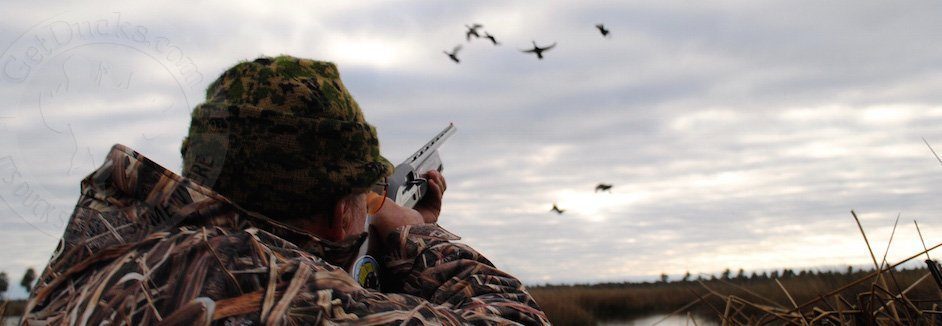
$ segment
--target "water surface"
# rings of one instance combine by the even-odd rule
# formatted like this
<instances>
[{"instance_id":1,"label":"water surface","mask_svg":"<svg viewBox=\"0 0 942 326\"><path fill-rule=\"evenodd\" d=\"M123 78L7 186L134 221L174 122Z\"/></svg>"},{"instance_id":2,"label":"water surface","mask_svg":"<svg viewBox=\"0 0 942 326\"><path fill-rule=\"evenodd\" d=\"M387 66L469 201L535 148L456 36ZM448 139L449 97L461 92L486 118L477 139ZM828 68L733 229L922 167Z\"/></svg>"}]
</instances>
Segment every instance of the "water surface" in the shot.
<instances>
[{"instance_id":1,"label":"water surface","mask_svg":"<svg viewBox=\"0 0 942 326\"><path fill-rule=\"evenodd\" d=\"M611 320L600 322L598 326L646 326L656 324L659 326L684 326L688 325L711 326L716 326L720 325L718 322L704 318L699 316L693 315L688 318L687 314L681 315L676 315L665 318L667 314L657 314L633 319L623 320Z\"/></svg>"},{"instance_id":2,"label":"water surface","mask_svg":"<svg viewBox=\"0 0 942 326\"><path fill-rule=\"evenodd\" d=\"M10 317L5 317L0 324L0 325L7 326L14 326L19 325L19 323L21 316L8 316Z\"/></svg>"}]
</instances>

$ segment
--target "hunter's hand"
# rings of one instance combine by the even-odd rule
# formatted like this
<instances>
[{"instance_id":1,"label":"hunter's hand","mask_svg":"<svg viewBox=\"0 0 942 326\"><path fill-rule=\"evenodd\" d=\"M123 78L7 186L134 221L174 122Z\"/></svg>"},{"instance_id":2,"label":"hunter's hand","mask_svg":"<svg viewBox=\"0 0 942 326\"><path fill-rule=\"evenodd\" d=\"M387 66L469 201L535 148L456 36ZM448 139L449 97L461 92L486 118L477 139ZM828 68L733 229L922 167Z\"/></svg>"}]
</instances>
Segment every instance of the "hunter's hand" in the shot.
<instances>
[{"instance_id":1,"label":"hunter's hand","mask_svg":"<svg viewBox=\"0 0 942 326\"><path fill-rule=\"evenodd\" d=\"M442 198L444 190L446 186L443 176L437 170L424 175L428 181L428 190L424 197L417 204L414 209L400 206L391 200L387 200L376 214L373 215L372 227L379 233L384 242L391 232L400 227L408 225L417 225L431 223L436 223L441 210Z\"/></svg>"},{"instance_id":2,"label":"hunter's hand","mask_svg":"<svg viewBox=\"0 0 942 326\"><path fill-rule=\"evenodd\" d=\"M439 217L441 210L443 194L447 187L445 179L441 173L433 169L422 176L426 178L428 186L427 192L423 198L416 204L415 209L417 211L421 214L425 223L436 223Z\"/></svg>"}]
</instances>

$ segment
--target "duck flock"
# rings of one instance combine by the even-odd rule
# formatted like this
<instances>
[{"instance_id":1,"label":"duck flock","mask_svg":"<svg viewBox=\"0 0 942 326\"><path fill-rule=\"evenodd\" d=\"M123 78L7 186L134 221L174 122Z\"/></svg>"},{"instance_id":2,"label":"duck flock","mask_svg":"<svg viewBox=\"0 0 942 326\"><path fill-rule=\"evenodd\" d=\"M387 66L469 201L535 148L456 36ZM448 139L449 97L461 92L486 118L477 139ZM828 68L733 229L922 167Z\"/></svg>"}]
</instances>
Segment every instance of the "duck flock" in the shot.
<instances>
[{"instance_id":1,"label":"duck flock","mask_svg":"<svg viewBox=\"0 0 942 326\"><path fill-rule=\"evenodd\" d=\"M466 41L469 42L474 38L483 38L487 39L495 46L502 44L496 40L495 36L482 29L484 25L475 23L471 25L464 25L467 29L465 36ZM542 60L544 57L543 53L555 47L557 42L544 46L537 45L536 41L532 41L533 47L530 49L525 49L519 50L523 53L532 54L536 55L538 60ZM454 63L459 64L461 61L457 53L463 48L460 44L454 47L451 52L443 51ZM610 30L605 27L604 24L596 24L595 27L604 38L610 37ZM596 193L600 191L611 193L612 184L599 183L595 189ZM563 214L565 210L558 207L557 203L554 203L550 211L559 214ZM481 34L483 31L483 37Z\"/></svg>"},{"instance_id":2,"label":"duck flock","mask_svg":"<svg viewBox=\"0 0 942 326\"><path fill-rule=\"evenodd\" d=\"M477 39L482 37L489 40L495 46L500 45L495 36L486 31L482 30L483 26L484 25L476 23L471 25L464 25L467 29L465 36L467 42L470 42L473 38ZM533 48L527 49L520 49L522 53L532 54L536 55L537 59L542 60L544 57L543 53L555 47L557 43L555 41L551 44L543 46L538 45L536 41L532 41ZM450 60L451 60L458 65L461 61L458 56L458 52L463 48L460 44L454 47L451 52L447 51L442 52L447 55ZM610 31L602 24L594 25L601 35L606 38L610 36ZM481 34L483 31L483 37Z\"/></svg>"}]
</instances>

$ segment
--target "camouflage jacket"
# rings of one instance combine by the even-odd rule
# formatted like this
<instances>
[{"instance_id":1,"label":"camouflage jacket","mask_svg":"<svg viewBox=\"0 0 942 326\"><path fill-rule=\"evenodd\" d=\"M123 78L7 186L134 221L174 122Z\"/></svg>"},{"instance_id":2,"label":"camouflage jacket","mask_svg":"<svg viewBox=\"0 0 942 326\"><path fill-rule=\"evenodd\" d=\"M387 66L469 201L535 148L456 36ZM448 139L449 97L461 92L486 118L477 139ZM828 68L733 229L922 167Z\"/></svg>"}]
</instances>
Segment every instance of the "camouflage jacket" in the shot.
<instances>
[{"instance_id":1,"label":"camouflage jacket","mask_svg":"<svg viewBox=\"0 0 942 326\"><path fill-rule=\"evenodd\" d=\"M63 324L195 325L200 324L250 325L259 324L338 324L363 325L386 324L548 324L546 317L519 280L495 268L487 259L466 245L449 242L458 238L434 224L405 227L392 234L389 243L398 243L383 260L391 284L383 284L387 294L363 288L342 269L328 263L349 261L365 236L334 244L246 210L208 188L173 173L124 146L115 145L102 166L82 181L81 196L58 248L31 293L22 322L28 325Z\"/></svg>"}]
</instances>

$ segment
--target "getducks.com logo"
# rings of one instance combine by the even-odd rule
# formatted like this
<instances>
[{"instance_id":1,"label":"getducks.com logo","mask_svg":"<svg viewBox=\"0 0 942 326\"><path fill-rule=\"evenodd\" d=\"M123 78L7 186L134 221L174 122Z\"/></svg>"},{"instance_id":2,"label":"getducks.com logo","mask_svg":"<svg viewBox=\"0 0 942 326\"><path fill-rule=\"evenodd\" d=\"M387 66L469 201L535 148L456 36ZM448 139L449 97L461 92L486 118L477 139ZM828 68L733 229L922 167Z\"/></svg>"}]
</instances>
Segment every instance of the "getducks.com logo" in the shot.
<instances>
[{"instance_id":1,"label":"getducks.com logo","mask_svg":"<svg viewBox=\"0 0 942 326\"><path fill-rule=\"evenodd\" d=\"M171 143L178 149L182 136L180 130L167 130L168 124L184 131L189 122L189 112L204 88L204 75L182 46L146 26L136 23L115 12L101 15L61 14L36 23L12 39L8 45L0 44L0 146L0 213L0 223L25 223L53 238L58 238L67 223L79 194L78 185L83 178L101 165L106 154L113 144L122 143L138 150L158 162L174 155Z\"/></svg>"}]
</instances>

